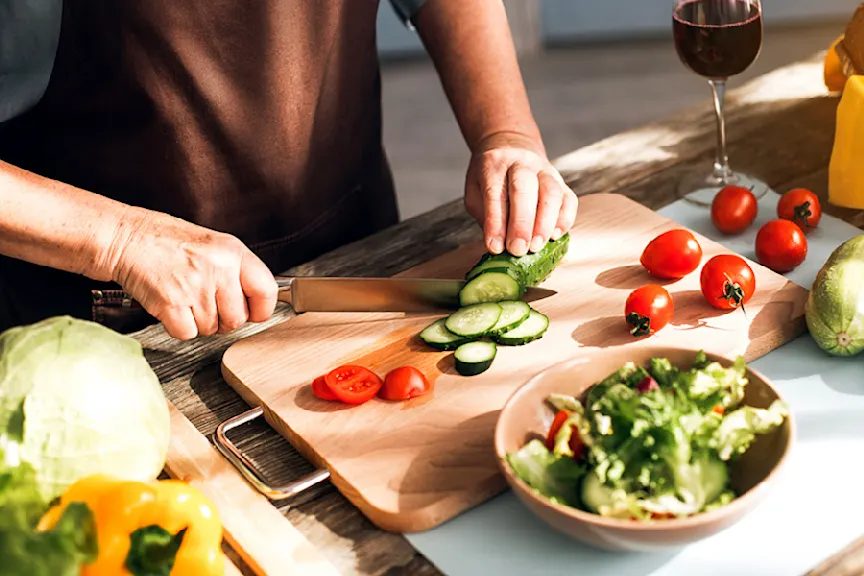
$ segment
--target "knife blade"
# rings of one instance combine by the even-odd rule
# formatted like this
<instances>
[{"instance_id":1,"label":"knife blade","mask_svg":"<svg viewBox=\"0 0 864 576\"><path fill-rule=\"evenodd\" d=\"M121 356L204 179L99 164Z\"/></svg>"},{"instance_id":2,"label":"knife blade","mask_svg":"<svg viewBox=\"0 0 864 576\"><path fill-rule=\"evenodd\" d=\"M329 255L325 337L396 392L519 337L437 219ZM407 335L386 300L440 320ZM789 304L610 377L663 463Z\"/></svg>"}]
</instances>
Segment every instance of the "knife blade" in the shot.
<instances>
[{"instance_id":1,"label":"knife blade","mask_svg":"<svg viewBox=\"0 0 864 576\"><path fill-rule=\"evenodd\" d=\"M459 292L466 282L462 280L450 279L415 278L315 277L296 277L292 278L276 278L280 287L278 299L291 305L296 313L309 312L431 312L457 309L459 305ZM542 299L557 293L551 289L529 287L522 298L526 303Z\"/></svg>"},{"instance_id":2,"label":"knife blade","mask_svg":"<svg viewBox=\"0 0 864 576\"><path fill-rule=\"evenodd\" d=\"M279 288L277 299L290 305L296 313L313 312L437 312L457 309L459 305L459 292L466 282L462 280L446 279L386 277L382 278L352 277L276 277ZM131 296L122 291L93 290L94 305L107 306L137 307L141 306ZM521 299L527 302L541 300L557 293L553 290L529 286Z\"/></svg>"}]
</instances>

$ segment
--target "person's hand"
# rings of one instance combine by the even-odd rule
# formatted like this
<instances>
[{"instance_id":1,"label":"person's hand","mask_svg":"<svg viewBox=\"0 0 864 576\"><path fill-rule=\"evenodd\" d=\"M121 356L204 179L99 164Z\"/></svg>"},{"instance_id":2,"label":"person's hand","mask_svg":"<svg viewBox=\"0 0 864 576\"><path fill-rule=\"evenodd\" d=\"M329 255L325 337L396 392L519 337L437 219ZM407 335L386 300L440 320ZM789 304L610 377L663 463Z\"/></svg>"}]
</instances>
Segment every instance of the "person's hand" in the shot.
<instances>
[{"instance_id":1,"label":"person's hand","mask_svg":"<svg viewBox=\"0 0 864 576\"><path fill-rule=\"evenodd\" d=\"M516 256L539 251L551 238L556 240L573 227L578 209L577 197L548 160L541 146L526 136L508 133L489 136L474 151L466 178L464 203L467 211L482 225L487 250L495 255L505 250Z\"/></svg>"},{"instance_id":2,"label":"person's hand","mask_svg":"<svg viewBox=\"0 0 864 576\"><path fill-rule=\"evenodd\" d=\"M141 304L145 310L161 322L172 337L186 339L228 332L238 328L248 321L263 322L274 312L278 288L273 275L262 261L234 236L210 230L167 215L143 210L134 210L122 227L126 232L117 235L107 254L112 279Z\"/></svg>"}]
</instances>

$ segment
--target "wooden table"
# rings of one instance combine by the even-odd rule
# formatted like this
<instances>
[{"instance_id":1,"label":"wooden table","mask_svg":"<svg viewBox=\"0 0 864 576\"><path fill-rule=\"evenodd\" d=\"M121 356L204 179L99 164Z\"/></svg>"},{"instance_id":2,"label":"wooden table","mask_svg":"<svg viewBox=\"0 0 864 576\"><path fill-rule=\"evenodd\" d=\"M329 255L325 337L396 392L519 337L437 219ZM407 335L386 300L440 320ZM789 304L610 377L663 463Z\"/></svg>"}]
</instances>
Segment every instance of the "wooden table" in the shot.
<instances>
[{"instance_id":1,"label":"wooden table","mask_svg":"<svg viewBox=\"0 0 864 576\"><path fill-rule=\"evenodd\" d=\"M733 167L763 179L778 193L802 185L826 197L827 171L832 146L838 97L827 94L821 82L821 52L810 59L769 73L728 94L727 115L729 153ZM706 104L653 124L617 135L557 159L555 163L571 187L580 195L608 192L622 193L655 210L674 201L675 183L684 172L695 169L708 170L715 148L715 122L706 87ZM277 504L282 513L344 574L426 576L440 573L401 536L377 530L327 482L292 502ZM245 327L234 334L183 342L170 339L159 325L134 334L144 344L146 355L163 383L167 397L208 437L219 423L249 408L222 379L218 363L229 344L294 316L290 309L280 307L270 322ZM297 275L390 276L481 237L479 228L464 211L461 202L450 203L354 244L339 249L285 273ZM288 482L312 468L279 436L259 420L235 432L238 444L274 483ZM810 576L838 576L864 573L864 538L822 563ZM864 213L825 205L825 211L861 227Z\"/></svg>"}]
</instances>

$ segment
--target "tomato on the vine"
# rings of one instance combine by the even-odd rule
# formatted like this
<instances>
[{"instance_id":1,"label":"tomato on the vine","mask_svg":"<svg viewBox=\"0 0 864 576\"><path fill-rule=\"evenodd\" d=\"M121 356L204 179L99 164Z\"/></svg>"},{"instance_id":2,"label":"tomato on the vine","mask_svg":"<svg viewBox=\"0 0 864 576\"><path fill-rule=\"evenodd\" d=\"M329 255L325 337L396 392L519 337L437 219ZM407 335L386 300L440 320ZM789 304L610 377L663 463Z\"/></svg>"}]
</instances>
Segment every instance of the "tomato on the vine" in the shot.
<instances>
[{"instance_id":1,"label":"tomato on the vine","mask_svg":"<svg viewBox=\"0 0 864 576\"><path fill-rule=\"evenodd\" d=\"M651 284L635 289L628 297L625 304L625 319L630 328L630 334L639 337L651 334L665 327L672 318L674 311L674 303L669 293L661 285Z\"/></svg>"},{"instance_id":2,"label":"tomato on the vine","mask_svg":"<svg viewBox=\"0 0 864 576\"><path fill-rule=\"evenodd\" d=\"M361 404L371 399L376 395L383 384L382 380L375 374L365 367L354 365L344 365L336 368L325 375L325 381L327 386L337 399L348 404Z\"/></svg>"},{"instance_id":3,"label":"tomato on the vine","mask_svg":"<svg viewBox=\"0 0 864 576\"><path fill-rule=\"evenodd\" d=\"M663 233L654 238L645 248L640 258L640 262L651 275L664 279L679 279L694 271L700 264L702 257L702 249L698 242L691 232L683 229L675 229Z\"/></svg>"},{"instance_id":4,"label":"tomato on the vine","mask_svg":"<svg viewBox=\"0 0 864 576\"><path fill-rule=\"evenodd\" d=\"M789 220L777 219L765 223L757 234L755 244L756 255L759 263L779 273L791 271L798 266L805 260L808 248L806 237L798 225Z\"/></svg>"},{"instance_id":5,"label":"tomato on the vine","mask_svg":"<svg viewBox=\"0 0 864 576\"><path fill-rule=\"evenodd\" d=\"M758 210L757 201L751 190L740 186L726 186L717 193L712 201L711 212L712 222L719 231L725 234L739 234L748 228L756 218Z\"/></svg>"},{"instance_id":6,"label":"tomato on the vine","mask_svg":"<svg viewBox=\"0 0 864 576\"><path fill-rule=\"evenodd\" d=\"M423 373L419 370L411 366L402 366L392 370L385 376L384 384L379 393L380 397L389 400L406 400L427 393L431 387L429 382Z\"/></svg>"},{"instance_id":7,"label":"tomato on the vine","mask_svg":"<svg viewBox=\"0 0 864 576\"><path fill-rule=\"evenodd\" d=\"M723 310L733 310L746 304L750 299L755 291L756 283L753 271L744 259L736 255L728 254L722 254L713 257L703 266L700 277L700 287L705 298L714 307Z\"/></svg>"},{"instance_id":8,"label":"tomato on the vine","mask_svg":"<svg viewBox=\"0 0 864 576\"><path fill-rule=\"evenodd\" d=\"M778 200L777 211L778 218L795 222L805 234L810 232L817 227L821 219L822 211L818 196L811 191L803 188L797 188L788 191Z\"/></svg>"}]
</instances>

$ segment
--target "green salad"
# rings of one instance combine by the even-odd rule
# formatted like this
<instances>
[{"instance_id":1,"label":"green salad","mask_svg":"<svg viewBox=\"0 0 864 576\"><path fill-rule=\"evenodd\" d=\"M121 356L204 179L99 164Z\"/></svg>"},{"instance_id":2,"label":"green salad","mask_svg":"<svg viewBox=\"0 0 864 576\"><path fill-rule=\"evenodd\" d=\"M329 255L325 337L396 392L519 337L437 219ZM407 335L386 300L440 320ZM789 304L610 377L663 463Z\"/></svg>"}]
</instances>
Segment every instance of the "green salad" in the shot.
<instances>
[{"instance_id":1,"label":"green salad","mask_svg":"<svg viewBox=\"0 0 864 576\"><path fill-rule=\"evenodd\" d=\"M783 424L789 409L778 399L767 410L742 405L747 380L744 359L740 356L729 369L709 360L699 351L690 370L679 370L666 358L653 358L643 367L630 362L589 389L583 402L571 396L553 394L547 400L557 413L545 441L534 439L506 458L515 473L535 491L558 504L575 507L607 517L644 520L690 516L728 503L737 496L729 485L729 463L746 451L758 434L764 434Z\"/></svg>"}]
</instances>

